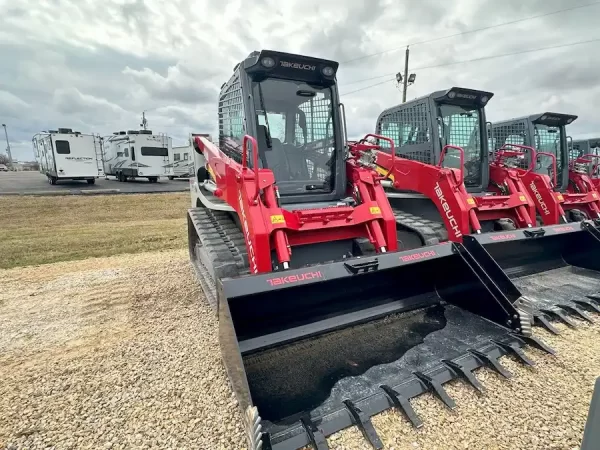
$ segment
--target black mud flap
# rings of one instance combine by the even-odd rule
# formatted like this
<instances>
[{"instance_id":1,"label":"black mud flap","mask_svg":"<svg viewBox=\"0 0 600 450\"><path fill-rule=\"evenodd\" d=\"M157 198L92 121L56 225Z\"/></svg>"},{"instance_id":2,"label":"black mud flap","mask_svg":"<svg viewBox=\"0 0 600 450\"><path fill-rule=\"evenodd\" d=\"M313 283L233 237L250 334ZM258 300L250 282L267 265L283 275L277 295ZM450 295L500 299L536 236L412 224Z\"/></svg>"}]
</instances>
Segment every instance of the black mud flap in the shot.
<instances>
[{"instance_id":1,"label":"black mud flap","mask_svg":"<svg viewBox=\"0 0 600 450\"><path fill-rule=\"evenodd\" d=\"M328 449L326 437L346 427L356 426L373 448L383 448L370 416L389 408L397 408L416 428L423 424L407 400L429 390L449 408L454 408L454 402L444 390L443 383L460 377L478 390L483 389L471 372L484 364L504 376L511 376L496 360L509 352L526 364L531 364L520 348L527 342L550 352L541 342L520 333L522 319L515 304L521 297L516 287L507 292L490 277L467 248L456 244L441 244L414 251L391 253L276 273L256 275L222 280L217 287L221 349L231 383L245 416L249 442L252 449L294 450L307 445L319 450Z\"/></svg>"},{"instance_id":2,"label":"black mud flap","mask_svg":"<svg viewBox=\"0 0 600 450\"><path fill-rule=\"evenodd\" d=\"M591 220L579 223L574 223L468 236L464 237L464 246L480 261L486 260L485 252L496 262L526 301L530 302L535 324L542 326L554 333L559 333L550 321L557 320L575 328L573 316L591 323L593 310L600 313L600 233ZM492 277L497 281L502 279L502 273Z\"/></svg>"}]
</instances>

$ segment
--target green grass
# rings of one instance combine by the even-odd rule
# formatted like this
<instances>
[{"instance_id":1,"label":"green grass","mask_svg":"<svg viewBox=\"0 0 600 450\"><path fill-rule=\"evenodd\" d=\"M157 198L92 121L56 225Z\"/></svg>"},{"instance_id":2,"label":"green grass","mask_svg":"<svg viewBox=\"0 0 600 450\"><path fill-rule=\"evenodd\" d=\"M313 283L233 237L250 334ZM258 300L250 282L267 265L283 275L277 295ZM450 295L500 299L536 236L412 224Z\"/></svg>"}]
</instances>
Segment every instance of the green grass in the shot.
<instances>
[{"instance_id":1,"label":"green grass","mask_svg":"<svg viewBox=\"0 0 600 450\"><path fill-rule=\"evenodd\" d=\"M185 193L119 195L111 196L71 196L49 197L20 196L0 197L0 268L8 268L130 253L182 248L186 247L186 210L189 206L189 194Z\"/></svg>"}]
</instances>

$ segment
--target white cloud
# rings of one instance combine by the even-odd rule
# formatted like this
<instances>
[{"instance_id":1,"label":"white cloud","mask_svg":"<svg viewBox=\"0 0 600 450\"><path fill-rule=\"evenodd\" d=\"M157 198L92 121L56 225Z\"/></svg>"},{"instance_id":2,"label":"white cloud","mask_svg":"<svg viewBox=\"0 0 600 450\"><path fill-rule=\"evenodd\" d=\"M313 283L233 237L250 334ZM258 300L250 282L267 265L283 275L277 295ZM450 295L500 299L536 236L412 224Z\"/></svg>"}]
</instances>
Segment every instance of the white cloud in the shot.
<instances>
[{"instance_id":1,"label":"white cloud","mask_svg":"<svg viewBox=\"0 0 600 450\"><path fill-rule=\"evenodd\" d=\"M235 64L254 50L265 48L331 58L341 62L339 74L340 90L343 94L384 80L381 84L341 98L346 105L349 134L353 137L373 130L379 112L401 101L401 94L387 77L353 84L349 82L386 74L391 78L403 65L405 45L476 28L483 27L585 3L581 0L567 4L560 0L504 0L456 0L448 3L435 0L348 0L344 2L329 0L170 0L64 0L0 2L3 25L0 29L0 61L11 61L0 69L0 118L10 122L14 141L27 142L34 132L50 127L65 126L103 134L137 127L143 109L153 130L167 132L181 142L190 130L216 132L217 95L220 85L228 79ZM570 132L575 135L600 134L600 119L594 109L600 101L600 89L595 77L600 71L600 61L594 57L600 47L598 43L434 68L441 64L594 38L600 6L589 7L489 30L411 46L411 67L417 74L417 83L409 88L409 99L455 85L490 90L496 94L488 106L488 117L494 120L551 109L579 115ZM343 62L393 48L392 52L347 63Z\"/></svg>"}]
</instances>

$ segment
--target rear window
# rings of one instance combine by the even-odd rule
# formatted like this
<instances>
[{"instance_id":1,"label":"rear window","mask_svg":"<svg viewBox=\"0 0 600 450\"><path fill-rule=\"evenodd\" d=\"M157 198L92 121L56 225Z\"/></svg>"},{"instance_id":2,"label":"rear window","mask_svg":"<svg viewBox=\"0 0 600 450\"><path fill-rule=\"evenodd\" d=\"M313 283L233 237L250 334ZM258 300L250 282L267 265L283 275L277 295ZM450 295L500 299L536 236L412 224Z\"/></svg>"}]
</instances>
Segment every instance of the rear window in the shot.
<instances>
[{"instance_id":1,"label":"rear window","mask_svg":"<svg viewBox=\"0 0 600 450\"><path fill-rule=\"evenodd\" d=\"M166 148L152 147L141 147L141 155L144 156L168 156L168 149Z\"/></svg>"},{"instance_id":2,"label":"rear window","mask_svg":"<svg viewBox=\"0 0 600 450\"><path fill-rule=\"evenodd\" d=\"M62 140L57 140L55 141L55 145L56 153L59 154L70 154L70 145L68 141Z\"/></svg>"}]
</instances>

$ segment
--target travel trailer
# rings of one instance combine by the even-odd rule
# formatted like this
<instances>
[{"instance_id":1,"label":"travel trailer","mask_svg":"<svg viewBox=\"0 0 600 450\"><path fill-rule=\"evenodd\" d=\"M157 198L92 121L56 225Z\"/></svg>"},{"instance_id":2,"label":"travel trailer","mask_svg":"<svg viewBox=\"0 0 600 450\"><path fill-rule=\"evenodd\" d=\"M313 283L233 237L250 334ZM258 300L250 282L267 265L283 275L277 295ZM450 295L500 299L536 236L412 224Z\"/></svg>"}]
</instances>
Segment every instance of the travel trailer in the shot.
<instances>
[{"instance_id":1,"label":"travel trailer","mask_svg":"<svg viewBox=\"0 0 600 450\"><path fill-rule=\"evenodd\" d=\"M130 130L117 132L111 136L103 138L103 151L104 171L107 177L114 176L121 182L136 178L146 178L153 183L158 181L159 177L173 177L173 161L172 140L164 134L153 134L151 130Z\"/></svg>"},{"instance_id":2,"label":"travel trailer","mask_svg":"<svg viewBox=\"0 0 600 450\"><path fill-rule=\"evenodd\" d=\"M189 144L185 146L181 146L173 147L173 175L168 178L172 180L175 178L188 178L193 175L193 161L191 152L193 151L193 147Z\"/></svg>"},{"instance_id":3,"label":"travel trailer","mask_svg":"<svg viewBox=\"0 0 600 450\"><path fill-rule=\"evenodd\" d=\"M173 166L174 170L174 175L168 179L181 178L189 178L194 176L194 170L193 141L196 136L206 137L205 138L212 142L210 134L196 133L191 133L188 141L188 145L175 147L173 149L174 162Z\"/></svg>"},{"instance_id":4,"label":"travel trailer","mask_svg":"<svg viewBox=\"0 0 600 450\"><path fill-rule=\"evenodd\" d=\"M32 141L35 158L39 165L39 171L47 176L49 183L53 185L62 180L86 180L88 184L95 184L95 179L104 175L102 160L101 138L92 134L83 134L68 128L57 128L59 129L41 132L33 136Z\"/></svg>"}]
</instances>

